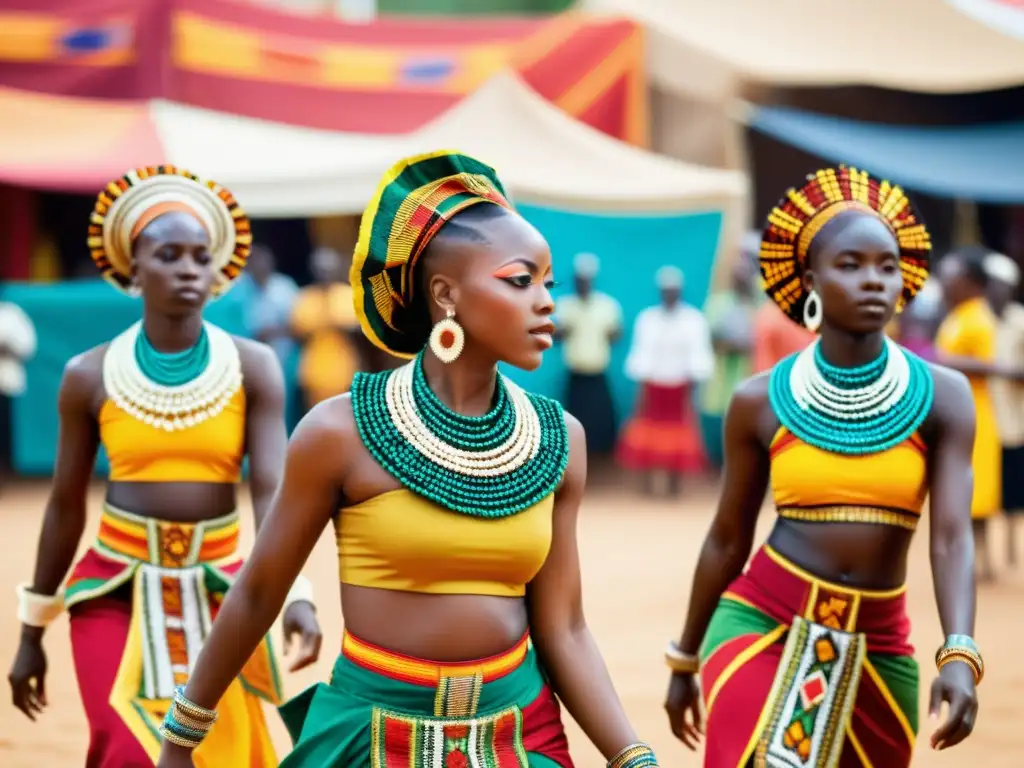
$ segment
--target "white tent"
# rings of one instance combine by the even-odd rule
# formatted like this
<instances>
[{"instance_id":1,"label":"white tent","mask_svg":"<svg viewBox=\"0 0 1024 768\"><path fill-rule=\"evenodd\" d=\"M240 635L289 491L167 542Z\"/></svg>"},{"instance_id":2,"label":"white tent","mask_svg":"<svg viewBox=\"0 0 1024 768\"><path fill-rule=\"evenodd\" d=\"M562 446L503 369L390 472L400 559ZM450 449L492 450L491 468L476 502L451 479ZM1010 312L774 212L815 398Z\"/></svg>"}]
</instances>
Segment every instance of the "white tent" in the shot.
<instances>
[{"instance_id":1,"label":"white tent","mask_svg":"<svg viewBox=\"0 0 1024 768\"><path fill-rule=\"evenodd\" d=\"M649 34L649 61L651 76L659 84L690 96L720 97L747 83L784 86L869 85L905 91L949 93L991 90L1024 84L1024 46L1007 23L1000 26L979 20L982 14L961 12L969 6L1003 5L1002 13L1024 22L1024 9L984 0L865 0L856 2L791 0L760 2L741 0L583 0L586 10L628 15L645 26Z\"/></svg>"},{"instance_id":2,"label":"white tent","mask_svg":"<svg viewBox=\"0 0 1024 768\"><path fill-rule=\"evenodd\" d=\"M740 173L692 166L637 149L574 120L531 90L513 74L503 73L433 122L409 136L374 136L336 133L269 123L165 102L154 102L153 113L159 138L171 160L224 183L253 215L270 216L355 213L362 210L387 166L403 156L449 146L475 156L494 166L516 200L577 210L651 213L700 209L729 209L741 202L746 191L746 178Z\"/></svg>"}]
</instances>

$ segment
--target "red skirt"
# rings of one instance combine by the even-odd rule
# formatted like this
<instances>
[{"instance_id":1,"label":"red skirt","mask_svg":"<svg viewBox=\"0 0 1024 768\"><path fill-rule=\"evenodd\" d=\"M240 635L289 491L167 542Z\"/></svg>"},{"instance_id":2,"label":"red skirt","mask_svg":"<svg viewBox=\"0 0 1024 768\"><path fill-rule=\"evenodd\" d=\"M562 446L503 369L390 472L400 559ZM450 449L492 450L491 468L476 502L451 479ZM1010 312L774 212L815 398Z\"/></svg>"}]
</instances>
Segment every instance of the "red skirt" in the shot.
<instances>
[{"instance_id":1,"label":"red skirt","mask_svg":"<svg viewBox=\"0 0 1024 768\"><path fill-rule=\"evenodd\" d=\"M766 545L753 558L747 571L729 585L711 622L702 651L701 687L705 698L706 724L705 768L731 768L748 765L817 766L821 768L862 768L869 765L902 768L909 766L917 731L918 671L910 641L904 589L877 591L857 590L820 580L791 563Z\"/></svg>"},{"instance_id":2,"label":"red skirt","mask_svg":"<svg viewBox=\"0 0 1024 768\"><path fill-rule=\"evenodd\" d=\"M692 387L688 384L669 386L644 383L641 390L640 404L636 414L628 421L622 432L617 449L618 462L625 468L636 471L662 470L680 474L694 474L702 472L707 468L707 460L696 416L691 403Z\"/></svg>"}]
</instances>

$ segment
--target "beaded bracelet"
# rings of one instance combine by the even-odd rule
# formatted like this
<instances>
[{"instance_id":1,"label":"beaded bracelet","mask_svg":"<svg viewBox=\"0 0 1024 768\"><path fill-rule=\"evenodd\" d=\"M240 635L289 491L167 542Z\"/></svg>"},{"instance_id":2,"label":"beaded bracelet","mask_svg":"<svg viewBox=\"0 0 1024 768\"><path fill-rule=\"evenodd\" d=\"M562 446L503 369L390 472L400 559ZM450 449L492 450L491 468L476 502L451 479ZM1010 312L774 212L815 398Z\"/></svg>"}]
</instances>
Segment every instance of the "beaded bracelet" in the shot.
<instances>
[{"instance_id":1,"label":"beaded bracelet","mask_svg":"<svg viewBox=\"0 0 1024 768\"><path fill-rule=\"evenodd\" d=\"M673 673L684 674L693 674L699 671L700 665L700 661L698 656L683 652L675 642L670 642L665 651L665 661L667 665Z\"/></svg>"},{"instance_id":2,"label":"beaded bracelet","mask_svg":"<svg viewBox=\"0 0 1024 768\"><path fill-rule=\"evenodd\" d=\"M195 749L201 744L217 719L217 712L200 706L188 700L184 695L184 686L178 686L175 691L173 702L164 719L159 732L169 742L187 749Z\"/></svg>"},{"instance_id":3,"label":"beaded bracelet","mask_svg":"<svg viewBox=\"0 0 1024 768\"><path fill-rule=\"evenodd\" d=\"M979 684L984 676L984 664L976 642L968 635L950 635L936 653L936 667L941 671L942 667L951 662L958 661L965 663L972 668L975 678L975 685Z\"/></svg>"},{"instance_id":4,"label":"beaded bracelet","mask_svg":"<svg viewBox=\"0 0 1024 768\"><path fill-rule=\"evenodd\" d=\"M658 768L658 764L654 753L650 746L641 742L627 746L608 761L607 768Z\"/></svg>"}]
</instances>

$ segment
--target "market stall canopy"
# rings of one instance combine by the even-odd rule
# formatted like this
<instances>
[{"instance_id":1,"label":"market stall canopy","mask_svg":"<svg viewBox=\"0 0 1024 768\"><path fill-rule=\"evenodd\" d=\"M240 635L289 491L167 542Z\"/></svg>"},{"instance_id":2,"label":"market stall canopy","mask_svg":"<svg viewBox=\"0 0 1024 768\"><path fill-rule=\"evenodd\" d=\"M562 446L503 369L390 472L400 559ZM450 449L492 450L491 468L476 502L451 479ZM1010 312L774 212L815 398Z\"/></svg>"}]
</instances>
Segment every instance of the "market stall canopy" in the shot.
<instances>
[{"instance_id":1,"label":"market stall canopy","mask_svg":"<svg viewBox=\"0 0 1024 768\"><path fill-rule=\"evenodd\" d=\"M746 177L741 173L691 165L651 153L614 139L571 118L532 91L515 74L506 71L440 118L417 133L414 142L420 146L456 146L494 165L518 198L543 204L620 212L644 212L699 209L721 209L738 201L746 191Z\"/></svg>"},{"instance_id":2,"label":"market stall canopy","mask_svg":"<svg viewBox=\"0 0 1024 768\"><path fill-rule=\"evenodd\" d=\"M529 89L514 73L504 71L441 117L409 135L388 136L322 131L225 114L160 100L126 103L43 95L0 88L0 109L11 118L0 124L0 181L26 186L91 193L132 166L171 162L226 184L253 216L274 217L356 213L362 210L387 167L402 156L444 147L459 148L495 165L516 200L575 210L635 213L696 210L734 210L746 193L744 174L693 166L647 153L578 122Z\"/></svg>"},{"instance_id":3,"label":"market stall canopy","mask_svg":"<svg viewBox=\"0 0 1024 768\"><path fill-rule=\"evenodd\" d=\"M625 14L644 24L648 32L650 76L660 85L684 93L712 98L738 93L745 83L785 86L867 85L906 91L942 93L986 91L1024 84L1024 46L1017 37L958 9L966 0L860 0L856 2L811 3L806 0L774 0L762 3L738 0L584 0L586 10ZM1024 6L1015 0L974 0L978 3L1007 6L1004 10L1024 16Z\"/></svg>"},{"instance_id":4,"label":"market stall canopy","mask_svg":"<svg viewBox=\"0 0 1024 768\"><path fill-rule=\"evenodd\" d=\"M71 96L117 99L163 99L222 112L314 128L362 133L399 134L417 130L508 66L515 69L534 89L572 115L616 137L642 146L646 138L646 91L642 28L625 16L596 18L575 11L558 15L453 17L382 17L370 23L346 23L334 18L292 14L237 0L5 0L0 6L0 86Z\"/></svg>"},{"instance_id":5,"label":"market stall canopy","mask_svg":"<svg viewBox=\"0 0 1024 768\"><path fill-rule=\"evenodd\" d=\"M1024 204L1024 121L958 126L904 126L863 122L786 108L752 107L747 119L751 127L778 140L834 162L846 163L886 178L907 188L941 197L963 199L996 204Z\"/></svg>"}]
</instances>

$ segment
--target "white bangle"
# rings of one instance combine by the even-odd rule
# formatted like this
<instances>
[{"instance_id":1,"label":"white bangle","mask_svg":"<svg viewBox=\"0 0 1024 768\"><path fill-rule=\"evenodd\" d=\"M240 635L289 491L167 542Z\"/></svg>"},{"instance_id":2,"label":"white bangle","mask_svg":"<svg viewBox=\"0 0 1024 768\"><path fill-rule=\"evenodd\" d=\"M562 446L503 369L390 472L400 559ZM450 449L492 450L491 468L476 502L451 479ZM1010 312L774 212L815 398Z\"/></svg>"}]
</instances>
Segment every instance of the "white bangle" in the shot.
<instances>
[{"instance_id":1,"label":"white bangle","mask_svg":"<svg viewBox=\"0 0 1024 768\"><path fill-rule=\"evenodd\" d=\"M298 602L305 601L315 606L313 586L310 580L304 574L300 574L295 580L288 593L285 602L285 609L293 603Z\"/></svg>"},{"instance_id":2,"label":"white bangle","mask_svg":"<svg viewBox=\"0 0 1024 768\"><path fill-rule=\"evenodd\" d=\"M28 626L40 628L45 627L61 614L65 608L63 590L59 590L56 595L43 595L33 592L29 583L21 583L16 588L19 603L18 616L19 621Z\"/></svg>"}]
</instances>

